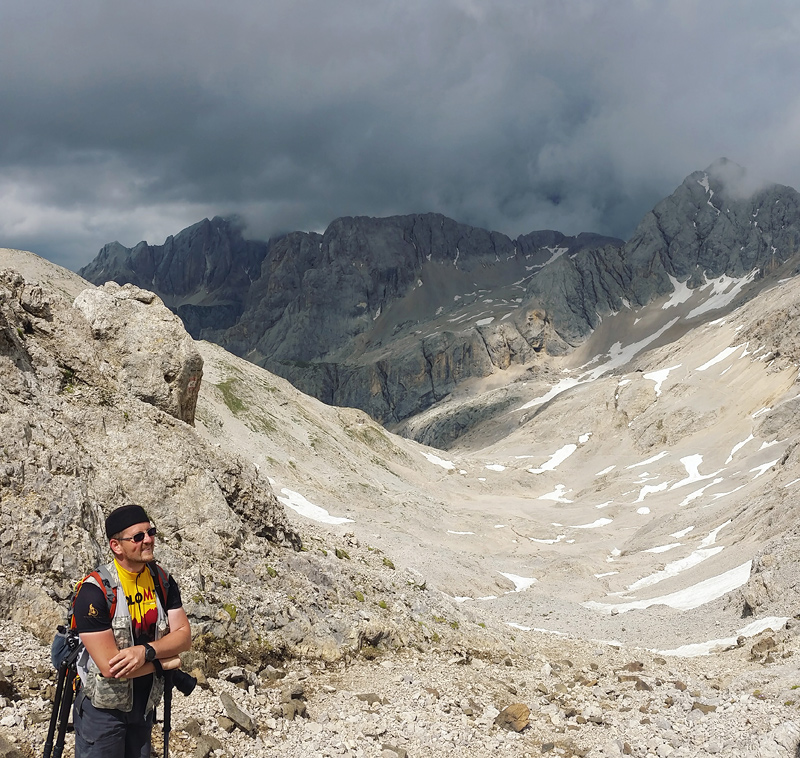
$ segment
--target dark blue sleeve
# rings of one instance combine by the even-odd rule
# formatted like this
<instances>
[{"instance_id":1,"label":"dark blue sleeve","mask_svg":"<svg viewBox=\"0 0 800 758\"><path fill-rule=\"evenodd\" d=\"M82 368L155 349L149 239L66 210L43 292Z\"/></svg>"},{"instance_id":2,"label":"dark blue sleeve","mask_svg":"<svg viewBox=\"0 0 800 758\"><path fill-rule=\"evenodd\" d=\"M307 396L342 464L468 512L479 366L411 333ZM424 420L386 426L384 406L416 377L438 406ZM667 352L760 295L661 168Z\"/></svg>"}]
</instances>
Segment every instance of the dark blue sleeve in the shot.
<instances>
[{"instance_id":1,"label":"dark blue sleeve","mask_svg":"<svg viewBox=\"0 0 800 758\"><path fill-rule=\"evenodd\" d=\"M169 584L167 589L166 608L167 611L177 609L182 607L182 597L177 583L174 578L175 577L170 576Z\"/></svg>"},{"instance_id":2,"label":"dark blue sleeve","mask_svg":"<svg viewBox=\"0 0 800 758\"><path fill-rule=\"evenodd\" d=\"M108 605L105 592L96 585L87 581L82 584L76 597L73 612L78 633L104 631L112 628Z\"/></svg>"}]
</instances>

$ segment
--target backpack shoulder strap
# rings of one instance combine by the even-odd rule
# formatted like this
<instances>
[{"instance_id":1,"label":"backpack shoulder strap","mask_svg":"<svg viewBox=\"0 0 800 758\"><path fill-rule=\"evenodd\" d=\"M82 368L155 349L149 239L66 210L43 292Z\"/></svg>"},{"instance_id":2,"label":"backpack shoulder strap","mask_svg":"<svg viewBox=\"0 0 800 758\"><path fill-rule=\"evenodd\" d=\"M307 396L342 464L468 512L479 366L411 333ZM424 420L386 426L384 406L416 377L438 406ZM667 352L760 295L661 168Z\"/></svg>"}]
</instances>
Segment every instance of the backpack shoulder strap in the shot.
<instances>
[{"instance_id":1,"label":"backpack shoulder strap","mask_svg":"<svg viewBox=\"0 0 800 758\"><path fill-rule=\"evenodd\" d=\"M117 590L120 584L118 575L113 563L108 563L98 567L92 574L100 577L100 586L106 591L106 598L109 609L109 615L112 619L115 614L117 602Z\"/></svg>"},{"instance_id":2,"label":"backpack shoulder strap","mask_svg":"<svg viewBox=\"0 0 800 758\"><path fill-rule=\"evenodd\" d=\"M167 608L167 599L169 595L169 590L171 578L168 572L156 562L154 561L147 565L151 573L156 591L159 596L163 610L166 614Z\"/></svg>"},{"instance_id":3,"label":"backpack shoulder strap","mask_svg":"<svg viewBox=\"0 0 800 758\"><path fill-rule=\"evenodd\" d=\"M69 627L73 629L77 626L74 617L74 608L75 600L83 584L88 580L100 587L105 593L106 601L108 605L110 618L114 617L116 611L117 599L117 589L119 585L119 579L116 572L113 567L113 562L99 566L79 580L72 594L72 599L70 604L69 619Z\"/></svg>"}]
</instances>

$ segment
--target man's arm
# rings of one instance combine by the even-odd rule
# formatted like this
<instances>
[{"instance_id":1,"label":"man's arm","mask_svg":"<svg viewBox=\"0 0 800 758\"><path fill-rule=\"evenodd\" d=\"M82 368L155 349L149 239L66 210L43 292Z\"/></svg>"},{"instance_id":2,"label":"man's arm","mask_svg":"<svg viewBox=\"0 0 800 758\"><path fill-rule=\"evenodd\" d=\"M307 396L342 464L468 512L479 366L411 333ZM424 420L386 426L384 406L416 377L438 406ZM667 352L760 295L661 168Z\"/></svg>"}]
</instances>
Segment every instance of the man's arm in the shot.
<instances>
[{"instance_id":1,"label":"man's arm","mask_svg":"<svg viewBox=\"0 0 800 758\"><path fill-rule=\"evenodd\" d=\"M149 644L156 652L157 658L165 670L172 670L180 667L180 660L178 654L189 649L191 645L191 633L189 621L184 609L180 607L167 612L170 628L170 632L160 639ZM117 652L109 659L109 669L113 677L133 677L152 672L154 668L153 664L145 662L145 649L143 645L137 645Z\"/></svg>"},{"instance_id":2,"label":"man's arm","mask_svg":"<svg viewBox=\"0 0 800 758\"><path fill-rule=\"evenodd\" d=\"M91 582L84 582L75 599L74 611L77 629L81 640L90 656L101 673L105 678L120 677L136 677L151 673L155 670L152 664L122 666L112 671L111 660L120 653L111 626L109 610L104 591ZM163 660L162 666L167 667L172 665ZM142 649L141 663L144 663L143 647Z\"/></svg>"},{"instance_id":3,"label":"man's arm","mask_svg":"<svg viewBox=\"0 0 800 758\"><path fill-rule=\"evenodd\" d=\"M154 664L144 662L144 649L141 645L133 648L127 648L123 653L134 653L124 656L124 664L114 665L114 660L121 655L116 643L112 629L102 631L81 633L80 638L90 656L100 671L103 677L110 678L134 678L155 672ZM178 668L181 660L177 659L161 661L164 669ZM139 656L135 648L142 652Z\"/></svg>"}]
</instances>

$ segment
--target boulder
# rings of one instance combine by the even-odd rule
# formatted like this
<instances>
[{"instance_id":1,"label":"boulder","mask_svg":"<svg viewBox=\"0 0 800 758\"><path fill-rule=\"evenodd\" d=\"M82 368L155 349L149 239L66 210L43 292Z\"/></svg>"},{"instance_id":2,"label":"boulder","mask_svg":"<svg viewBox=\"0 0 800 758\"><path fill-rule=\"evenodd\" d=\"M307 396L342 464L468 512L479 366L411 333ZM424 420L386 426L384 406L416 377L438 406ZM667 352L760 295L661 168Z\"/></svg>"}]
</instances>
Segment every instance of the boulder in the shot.
<instances>
[{"instance_id":1,"label":"boulder","mask_svg":"<svg viewBox=\"0 0 800 758\"><path fill-rule=\"evenodd\" d=\"M149 403L180 420L193 425L198 394L202 377L203 361L191 338L186 332L180 319L168 310L157 295L129 284L122 286L109 281L104 286L83 291L75 300L74 307L82 313L90 325L94 339L102 344L103 357L117 376L122 388L141 400Z\"/></svg>"},{"instance_id":2,"label":"boulder","mask_svg":"<svg viewBox=\"0 0 800 758\"><path fill-rule=\"evenodd\" d=\"M530 714L530 708L523 703L514 703L502 709L495 719L495 724L505 729L520 732L528 726Z\"/></svg>"}]
</instances>

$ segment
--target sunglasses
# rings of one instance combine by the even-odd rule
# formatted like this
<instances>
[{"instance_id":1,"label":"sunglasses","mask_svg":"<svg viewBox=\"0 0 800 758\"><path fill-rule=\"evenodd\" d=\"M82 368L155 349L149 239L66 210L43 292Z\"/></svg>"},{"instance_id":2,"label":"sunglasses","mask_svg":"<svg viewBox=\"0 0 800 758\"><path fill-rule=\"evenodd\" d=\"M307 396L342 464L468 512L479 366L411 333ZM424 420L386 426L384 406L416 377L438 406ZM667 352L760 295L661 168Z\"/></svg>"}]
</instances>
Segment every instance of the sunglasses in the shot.
<instances>
[{"instance_id":1,"label":"sunglasses","mask_svg":"<svg viewBox=\"0 0 800 758\"><path fill-rule=\"evenodd\" d=\"M139 532L130 537L118 538L118 541L131 541L138 544L144 541L145 536L155 537L157 533L156 527L152 527L145 532Z\"/></svg>"}]
</instances>

